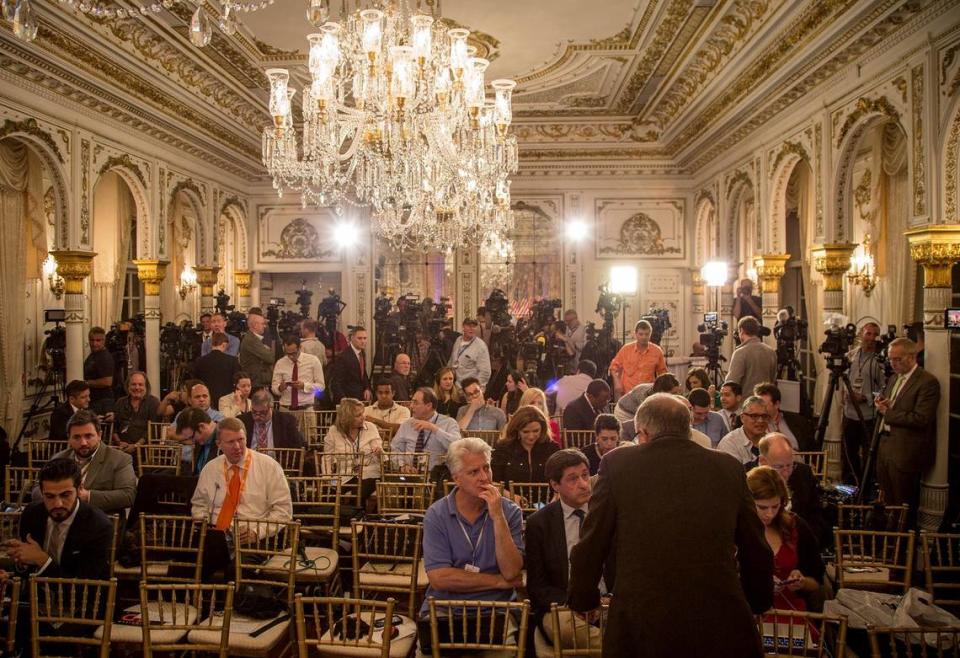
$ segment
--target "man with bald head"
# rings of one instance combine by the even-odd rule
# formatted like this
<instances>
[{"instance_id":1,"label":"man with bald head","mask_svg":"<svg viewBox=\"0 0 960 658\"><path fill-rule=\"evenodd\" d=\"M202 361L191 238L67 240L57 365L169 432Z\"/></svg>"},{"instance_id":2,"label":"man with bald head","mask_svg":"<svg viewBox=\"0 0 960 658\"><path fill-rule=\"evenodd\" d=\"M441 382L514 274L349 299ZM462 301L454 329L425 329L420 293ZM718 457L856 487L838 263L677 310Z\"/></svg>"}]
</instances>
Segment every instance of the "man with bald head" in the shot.
<instances>
[{"instance_id":1,"label":"man with bald head","mask_svg":"<svg viewBox=\"0 0 960 658\"><path fill-rule=\"evenodd\" d=\"M600 606L599 582L606 556L612 554L618 567L603 645L604 657L709 656L716 658L760 658L762 650L753 615L767 611L773 602L773 557L740 463L726 455L701 447L689 439L690 415L685 405L668 394L653 394L641 404L634 418L640 445L613 449L601 461L599 475L578 542L571 551L568 604L575 612L592 613Z\"/></svg>"},{"instance_id":2,"label":"man with bald head","mask_svg":"<svg viewBox=\"0 0 960 658\"><path fill-rule=\"evenodd\" d=\"M830 524L824 516L820 502L821 492L821 482L808 465L800 461L796 461L794 451L788 437L781 433L772 432L767 434L760 440L758 446L760 451L759 465L774 468L785 482L790 492L791 510L806 521L822 546L824 541L829 541L831 531Z\"/></svg>"}]
</instances>

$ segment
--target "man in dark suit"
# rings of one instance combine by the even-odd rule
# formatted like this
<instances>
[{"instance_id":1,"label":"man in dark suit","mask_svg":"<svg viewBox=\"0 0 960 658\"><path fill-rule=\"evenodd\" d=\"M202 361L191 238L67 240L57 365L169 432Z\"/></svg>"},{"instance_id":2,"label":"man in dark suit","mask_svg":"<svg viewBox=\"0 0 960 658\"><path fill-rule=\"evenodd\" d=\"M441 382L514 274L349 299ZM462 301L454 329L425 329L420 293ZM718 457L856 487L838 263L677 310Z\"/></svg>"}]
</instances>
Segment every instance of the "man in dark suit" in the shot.
<instances>
[{"instance_id":1,"label":"man in dark suit","mask_svg":"<svg viewBox=\"0 0 960 658\"><path fill-rule=\"evenodd\" d=\"M329 388L334 404L338 404L342 398L348 397L367 402L371 400L370 382L366 364L366 358L364 352L367 342L367 331L362 327L356 327L350 335L348 348L337 354L330 369L329 378Z\"/></svg>"},{"instance_id":2,"label":"man in dark suit","mask_svg":"<svg viewBox=\"0 0 960 658\"><path fill-rule=\"evenodd\" d=\"M233 391L233 383L235 374L240 371L239 359L226 353L229 344L227 334L215 331L210 340L211 348L209 352L197 360L193 368L194 376L204 382L209 390L212 408L218 409L219 399Z\"/></svg>"},{"instance_id":3,"label":"man in dark suit","mask_svg":"<svg viewBox=\"0 0 960 658\"><path fill-rule=\"evenodd\" d=\"M577 449L566 449L553 453L545 464L545 474L552 489L559 497L529 517L526 524L526 542L527 588L534 616L533 628L539 628L550 643L553 639L553 626L548 614L552 603L564 604L567 597L569 556L571 548L579 541L583 518L588 510L591 493L590 475L587 458ZM602 596L613 589L612 566L608 560L600 590Z\"/></svg>"},{"instance_id":4,"label":"man in dark suit","mask_svg":"<svg viewBox=\"0 0 960 658\"><path fill-rule=\"evenodd\" d=\"M251 309L248 313L248 330L241 339L239 355L239 362L242 369L250 375L253 387L270 387L274 365L276 360L274 350L265 343L264 338L267 322L258 309Z\"/></svg>"},{"instance_id":5,"label":"man in dark suit","mask_svg":"<svg viewBox=\"0 0 960 658\"><path fill-rule=\"evenodd\" d=\"M575 611L592 614L601 602L598 586L603 564L597 557L613 553L618 570L603 644L605 658L679 656L710 656L714 658L759 658L763 653L753 615L768 611L773 601L773 558L741 465L728 456L701 447L689 440L690 415L685 405L667 394L655 394L644 401L635 416L640 446L617 448L604 457L579 543L572 550L568 604Z\"/></svg>"},{"instance_id":6,"label":"man in dark suit","mask_svg":"<svg viewBox=\"0 0 960 658\"><path fill-rule=\"evenodd\" d=\"M762 438L758 444L760 454L758 460L759 465L773 467L785 482L790 493L790 510L807 522L822 547L832 545L832 524L825 516L821 501L821 481L807 464L796 461L793 449L787 437L779 433L769 433Z\"/></svg>"},{"instance_id":7,"label":"man in dark suit","mask_svg":"<svg viewBox=\"0 0 960 658\"><path fill-rule=\"evenodd\" d=\"M593 430L596 417L603 412L612 395L608 383L601 379L595 379L588 385L584 394L566 406L563 413L563 429L568 430Z\"/></svg>"},{"instance_id":8,"label":"man in dark suit","mask_svg":"<svg viewBox=\"0 0 960 658\"><path fill-rule=\"evenodd\" d=\"M238 418L243 422L246 433L248 447L259 450L265 450L271 448L304 448L304 440L299 428L297 417L292 414L273 410L273 398L268 391L258 391L251 396L251 411L240 414Z\"/></svg>"},{"instance_id":9,"label":"man in dark suit","mask_svg":"<svg viewBox=\"0 0 960 658\"><path fill-rule=\"evenodd\" d=\"M936 415L940 397L940 385L936 378L917 364L917 344L906 338L899 338L889 343L888 358L895 375L890 378L882 396L876 400L876 409L883 415L876 469L878 483L885 503L889 505L909 504L910 508L908 523L911 528L915 526L920 495L920 476L933 462L936 443Z\"/></svg>"},{"instance_id":10,"label":"man in dark suit","mask_svg":"<svg viewBox=\"0 0 960 658\"><path fill-rule=\"evenodd\" d=\"M90 405L90 387L84 380L71 380L64 389L67 400L64 404L58 406L51 412L48 439L65 441L68 437L67 430L67 424L71 416L76 412L82 409L88 409Z\"/></svg>"}]
</instances>

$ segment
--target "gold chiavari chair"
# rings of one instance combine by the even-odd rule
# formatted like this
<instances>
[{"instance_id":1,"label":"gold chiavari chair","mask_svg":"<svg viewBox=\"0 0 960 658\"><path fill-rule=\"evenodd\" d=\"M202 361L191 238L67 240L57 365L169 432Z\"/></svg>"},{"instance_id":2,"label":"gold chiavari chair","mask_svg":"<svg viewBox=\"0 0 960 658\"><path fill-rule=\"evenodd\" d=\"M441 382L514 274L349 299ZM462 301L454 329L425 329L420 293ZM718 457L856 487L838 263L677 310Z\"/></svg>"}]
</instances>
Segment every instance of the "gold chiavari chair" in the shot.
<instances>
[{"instance_id":1,"label":"gold chiavari chair","mask_svg":"<svg viewBox=\"0 0 960 658\"><path fill-rule=\"evenodd\" d=\"M876 627L868 626L868 635L871 648L871 658L957 658L960 653L960 626L944 627L917 626L913 627Z\"/></svg>"},{"instance_id":2,"label":"gold chiavari chair","mask_svg":"<svg viewBox=\"0 0 960 658\"><path fill-rule=\"evenodd\" d=\"M341 488L339 478L332 476L287 478L291 493L294 518L300 522L299 540L301 560L296 569L296 580L320 587L329 596L340 592L338 544L339 540L340 506Z\"/></svg>"},{"instance_id":3,"label":"gold chiavari chair","mask_svg":"<svg viewBox=\"0 0 960 658\"><path fill-rule=\"evenodd\" d=\"M529 601L517 602L502 602L467 600L447 600L439 601L432 597L428 598L432 657L441 658L449 651L498 651L500 655L514 655L521 658L525 655L525 641L529 612Z\"/></svg>"},{"instance_id":4,"label":"gold chiavari chair","mask_svg":"<svg viewBox=\"0 0 960 658\"><path fill-rule=\"evenodd\" d=\"M138 477L143 477L145 473L164 473L170 475L180 475L182 452L182 447L174 444L167 444L147 443L137 445L137 465Z\"/></svg>"},{"instance_id":5,"label":"gold chiavari chair","mask_svg":"<svg viewBox=\"0 0 960 658\"><path fill-rule=\"evenodd\" d=\"M138 519L140 531L141 581L152 583L196 583L200 581L202 562L208 526L205 519L181 516L153 515L141 514Z\"/></svg>"},{"instance_id":6,"label":"gold chiavari chair","mask_svg":"<svg viewBox=\"0 0 960 658\"><path fill-rule=\"evenodd\" d=\"M38 483L39 473L39 467L23 467L7 466L5 470L4 491L4 501L13 507L19 507L29 502L33 487Z\"/></svg>"},{"instance_id":7,"label":"gold chiavari chair","mask_svg":"<svg viewBox=\"0 0 960 658\"><path fill-rule=\"evenodd\" d=\"M561 434L564 448L574 448L582 450L591 444L595 442L595 433L591 430L563 430Z\"/></svg>"},{"instance_id":8,"label":"gold chiavari chair","mask_svg":"<svg viewBox=\"0 0 960 658\"><path fill-rule=\"evenodd\" d=\"M188 654L193 655L197 652L212 653L224 658L229 656L229 640L235 587L233 582L223 585L194 583L156 584L141 583L139 613L141 622L140 631L144 658L151 658L155 653L173 655ZM191 642L188 635L195 632L202 633L202 641ZM149 614L141 614L144 609Z\"/></svg>"},{"instance_id":9,"label":"gold chiavari chair","mask_svg":"<svg viewBox=\"0 0 960 658\"><path fill-rule=\"evenodd\" d=\"M22 582L20 578L11 577L0 583L0 619L7 621L6 633L2 640L2 651L11 656L15 655L16 648L16 630L19 611Z\"/></svg>"},{"instance_id":10,"label":"gold chiavari chair","mask_svg":"<svg viewBox=\"0 0 960 658\"><path fill-rule=\"evenodd\" d=\"M68 443L66 440L32 439L28 443L28 465L32 468L38 469L60 452L65 451L68 447Z\"/></svg>"},{"instance_id":11,"label":"gold chiavari chair","mask_svg":"<svg viewBox=\"0 0 960 658\"><path fill-rule=\"evenodd\" d=\"M840 504L838 508L838 527L843 530L868 530L874 528L892 532L904 532L909 511L909 505L874 505Z\"/></svg>"},{"instance_id":12,"label":"gold chiavari chair","mask_svg":"<svg viewBox=\"0 0 960 658\"><path fill-rule=\"evenodd\" d=\"M378 513L382 515L411 513L424 514L433 501L434 483L415 483L378 481L376 486Z\"/></svg>"},{"instance_id":13,"label":"gold chiavari chair","mask_svg":"<svg viewBox=\"0 0 960 658\"><path fill-rule=\"evenodd\" d=\"M464 437L475 437L483 440L493 448L500 439L501 433L499 430L467 430L462 433Z\"/></svg>"},{"instance_id":14,"label":"gold chiavari chair","mask_svg":"<svg viewBox=\"0 0 960 658\"><path fill-rule=\"evenodd\" d=\"M147 444L159 444L167 442L166 433L169 423L163 422L149 421L147 430Z\"/></svg>"},{"instance_id":15,"label":"gold chiavari chair","mask_svg":"<svg viewBox=\"0 0 960 658\"><path fill-rule=\"evenodd\" d=\"M846 650L847 618L819 613L774 609L763 615L758 617L758 630L763 643L764 655L779 658L807 657L826 658L843 658Z\"/></svg>"},{"instance_id":16,"label":"gold chiavari chair","mask_svg":"<svg viewBox=\"0 0 960 658\"><path fill-rule=\"evenodd\" d=\"M814 451L810 452L794 452L795 460L806 464L811 470L816 477L820 478L823 484L827 484L827 451Z\"/></svg>"},{"instance_id":17,"label":"gold chiavari chair","mask_svg":"<svg viewBox=\"0 0 960 658\"><path fill-rule=\"evenodd\" d=\"M295 598L295 615L297 631L298 658L324 657L337 658L344 656L367 656L371 658L406 658L412 654L416 638L415 627L410 619L401 617L402 624L413 627L410 632L391 637L398 629L393 625L395 601L392 597L384 601L365 600L356 598L304 597L298 593ZM351 626L357 623L353 620L362 621L372 631L368 633L350 633Z\"/></svg>"},{"instance_id":18,"label":"gold chiavari chair","mask_svg":"<svg viewBox=\"0 0 960 658\"><path fill-rule=\"evenodd\" d=\"M603 605L600 610L600 616L595 624L588 623L583 616L574 613L566 606L552 604L550 612L544 617L543 626L546 635L538 631L534 631L534 644L537 656L552 656L558 658L569 657L602 656L602 638L606 628L609 609L607 605Z\"/></svg>"},{"instance_id":19,"label":"gold chiavari chair","mask_svg":"<svg viewBox=\"0 0 960 658\"><path fill-rule=\"evenodd\" d=\"M354 521L351 525L353 580L353 594L362 598L370 598L370 593L405 594L406 612L411 615L415 615L418 591L425 590L428 580L422 564L421 553L422 523L362 522Z\"/></svg>"},{"instance_id":20,"label":"gold chiavari chair","mask_svg":"<svg viewBox=\"0 0 960 658\"><path fill-rule=\"evenodd\" d=\"M117 580L112 578L108 581L80 579L49 578L30 576L31 639L32 656L44 656L40 646L54 644L60 653L69 647L75 651L76 646L96 647L99 658L109 658L110 630L114 614Z\"/></svg>"},{"instance_id":21,"label":"gold chiavari chair","mask_svg":"<svg viewBox=\"0 0 960 658\"><path fill-rule=\"evenodd\" d=\"M921 553L925 579L925 588L933 597L933 603L956 615L960 610L960 534L934 533L921 530L920 537Z\"/></svg>"},{"instance_id":22,"label":"gold chiavari chair","mask_svg":"<svg viewBox=\"0 0 960 658\"><path fill-rule=\"evenodd\" d=\"M425 452L417 453L389 452L385 451L381 453L381 480L386 481L419 482L427 482L429 478L430 454Z\"/></svg>"},{"instance_id":23,"label":"gold chiavari chair","mask_svg":"<svg viewBox=\"0 0 960 658\"><path fill-rule=\"evenodd\" d=\"M518 504L521 508L522 513L526 516L538 510L550 502L554 495L549 483L543 482L510 482L507 486L508 492L514 496L514 500L519 500Z\"/></svg>"},{"instance_id":24,"label":"gold chiavari chair","mask_svg":"<svg viewBox=\"0 0 960 658\"><path fill-rule=\"evenodd\" d=\"M19 539L19 528L21 512L17 511L0 512L0 567L8 571L12 571L14 567L12 559L8 556L5 542L12 539Z\"/></svg>"},{"instance_id":25,"label":"gold chiavari chair","mask_svg":"<svg viewBox=\"0 0 960 658\"><path fill-rule=\"evenodd\" d=\"M838 586L859 589L877 589L895 592L905 592L909 589L912 575L915 537L913 533L879 532L835 529L836 553L836 578Z\"/></svg>"},{"instance_id":26,"label":"gold chiavari chair","mask_svg":"<svg viewBox=\"0 0 960 658\"><path fill-rule=\"evenodd\" d=\"M318 452L314 455L316 462L316 473L324 475L331 475L340 477L342 502L361 507L361 481L364 467L368 459L374 459L378 457L361 452L334 452L324 453Z\"/></svg>"},{"instance_id":27,"label":"gold chiavari chair","mask_svg":"<svg viewBox=\"0 0 960 658\"><path fill-rule=\"evenodd\" d=\"M303 475L305 452L305 448L269 448L261 452L270 456L278 462L287 477L298 477Z\"/></svg>"}]
</instances>

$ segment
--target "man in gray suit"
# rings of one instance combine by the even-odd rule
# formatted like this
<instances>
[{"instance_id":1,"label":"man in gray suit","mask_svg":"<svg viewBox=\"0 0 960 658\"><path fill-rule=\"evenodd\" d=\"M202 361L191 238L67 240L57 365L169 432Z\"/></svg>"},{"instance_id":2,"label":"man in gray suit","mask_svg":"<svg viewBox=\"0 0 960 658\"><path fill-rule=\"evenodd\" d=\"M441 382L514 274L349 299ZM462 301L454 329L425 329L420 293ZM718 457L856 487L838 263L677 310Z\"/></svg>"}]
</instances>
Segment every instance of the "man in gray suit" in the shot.
<instances>
[{"instance_id":1,"label":"man in gray suit","mask_svg":"<svg viewBox=\"0 0 960 658\"><path fill-rule=\"evenodd\" d=\"M76 461L81 471L81 482L78 495L80 500L108 514L117 513L132 506L136 493L137 483L131 456L102 442L97 417L91 410L80 410L71 417L67 425L69 448L57 454L53 458L68 458Z\"/></svg>"},{"instance_id":2,"label":"man in gray suit","mask_svg":"<svg viewBox=\"0 0 960 658\"><path fill-rule=\"evenodd\" d=\"M875 402L877 411L883 414L876 468L878 483L886 505L909 504L908 526L914 528L919 503L921 474L933 464L936 442L936 415L941 393L938 379L917 364L918 345L907 338L899 338L889 343L888 358L895 375L890 378L882 394Z\"/></svg>"},{"instance_id":3,"label":"man in gray suit","mask_svg":"<svg viewBox=\"0 0 960 658\"><path fill-rule=\"evenodd\" d=\"M756 384L769 383L776 383L777 373L777 355L775 349L763 343L760 337L761 323L755 318L748 316L740 319L737 326L737 330L742 344L733 352L726 381L737 382L743 391L752 393Z\"/></svg>"},{"instance_id":4,"label":"man in gray suit","mask_svg":"<svg viewBox=\"0 0 960 658\"><path fill-rule=\"evenodd\" d=\"M274 365L276 360L274 350L265 344L263 339L267 321L258 309L251 309L248 313L248 330L243 336L240 343L239 360L241 368L250 375L253 387L269 387L271 383Z\"/></svg>"}]
</instances>

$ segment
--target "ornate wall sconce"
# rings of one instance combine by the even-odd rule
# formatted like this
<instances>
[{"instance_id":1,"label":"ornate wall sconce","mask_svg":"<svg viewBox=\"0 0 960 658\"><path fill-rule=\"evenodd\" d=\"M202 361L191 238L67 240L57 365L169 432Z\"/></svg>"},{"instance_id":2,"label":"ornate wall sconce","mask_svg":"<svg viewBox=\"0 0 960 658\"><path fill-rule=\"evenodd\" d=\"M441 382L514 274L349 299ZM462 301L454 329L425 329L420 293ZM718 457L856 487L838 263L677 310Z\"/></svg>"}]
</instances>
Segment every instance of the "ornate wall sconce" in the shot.
<instances>
[{"instance_id":1,"label":"ornate wall sconce","mask_svg":"<svg viewBox=\"0 0 960 658\"><path fill-rule=\"evenodd\" d=\"M195 270L191 267L185 267L181 273L180 278L180 283L178 289L179 296L184 300L188 294L197 288L197 275Z\"/></svg>"},{"instance_id":2,"label":"ornate wall sconce","mask_svg":"<svg viewBox=\"0 0 960 658\"><path fill-rule=\"evenodd\" d=\"M874 260L872 252L870 236L866 235L862 243L854 252L850 259L850 270L847 275L850 282L861 287L865 295L869 297L878 282L878 278L876 274Z\"/></svg>"},{"instance_id":3,"label":"ornate wall sconce","mask_svg":"<svg viewBox=\"0 0 960 658\"><path fill-rule=\"evenodd\" d=\"M48 282L49 291L54 295L57 300L61 299L64 292L64 280L59 275L57 271L58 265L52 254L48 254L47 258L42 265L42 271Z\"/></svg>"}]
</instances>

